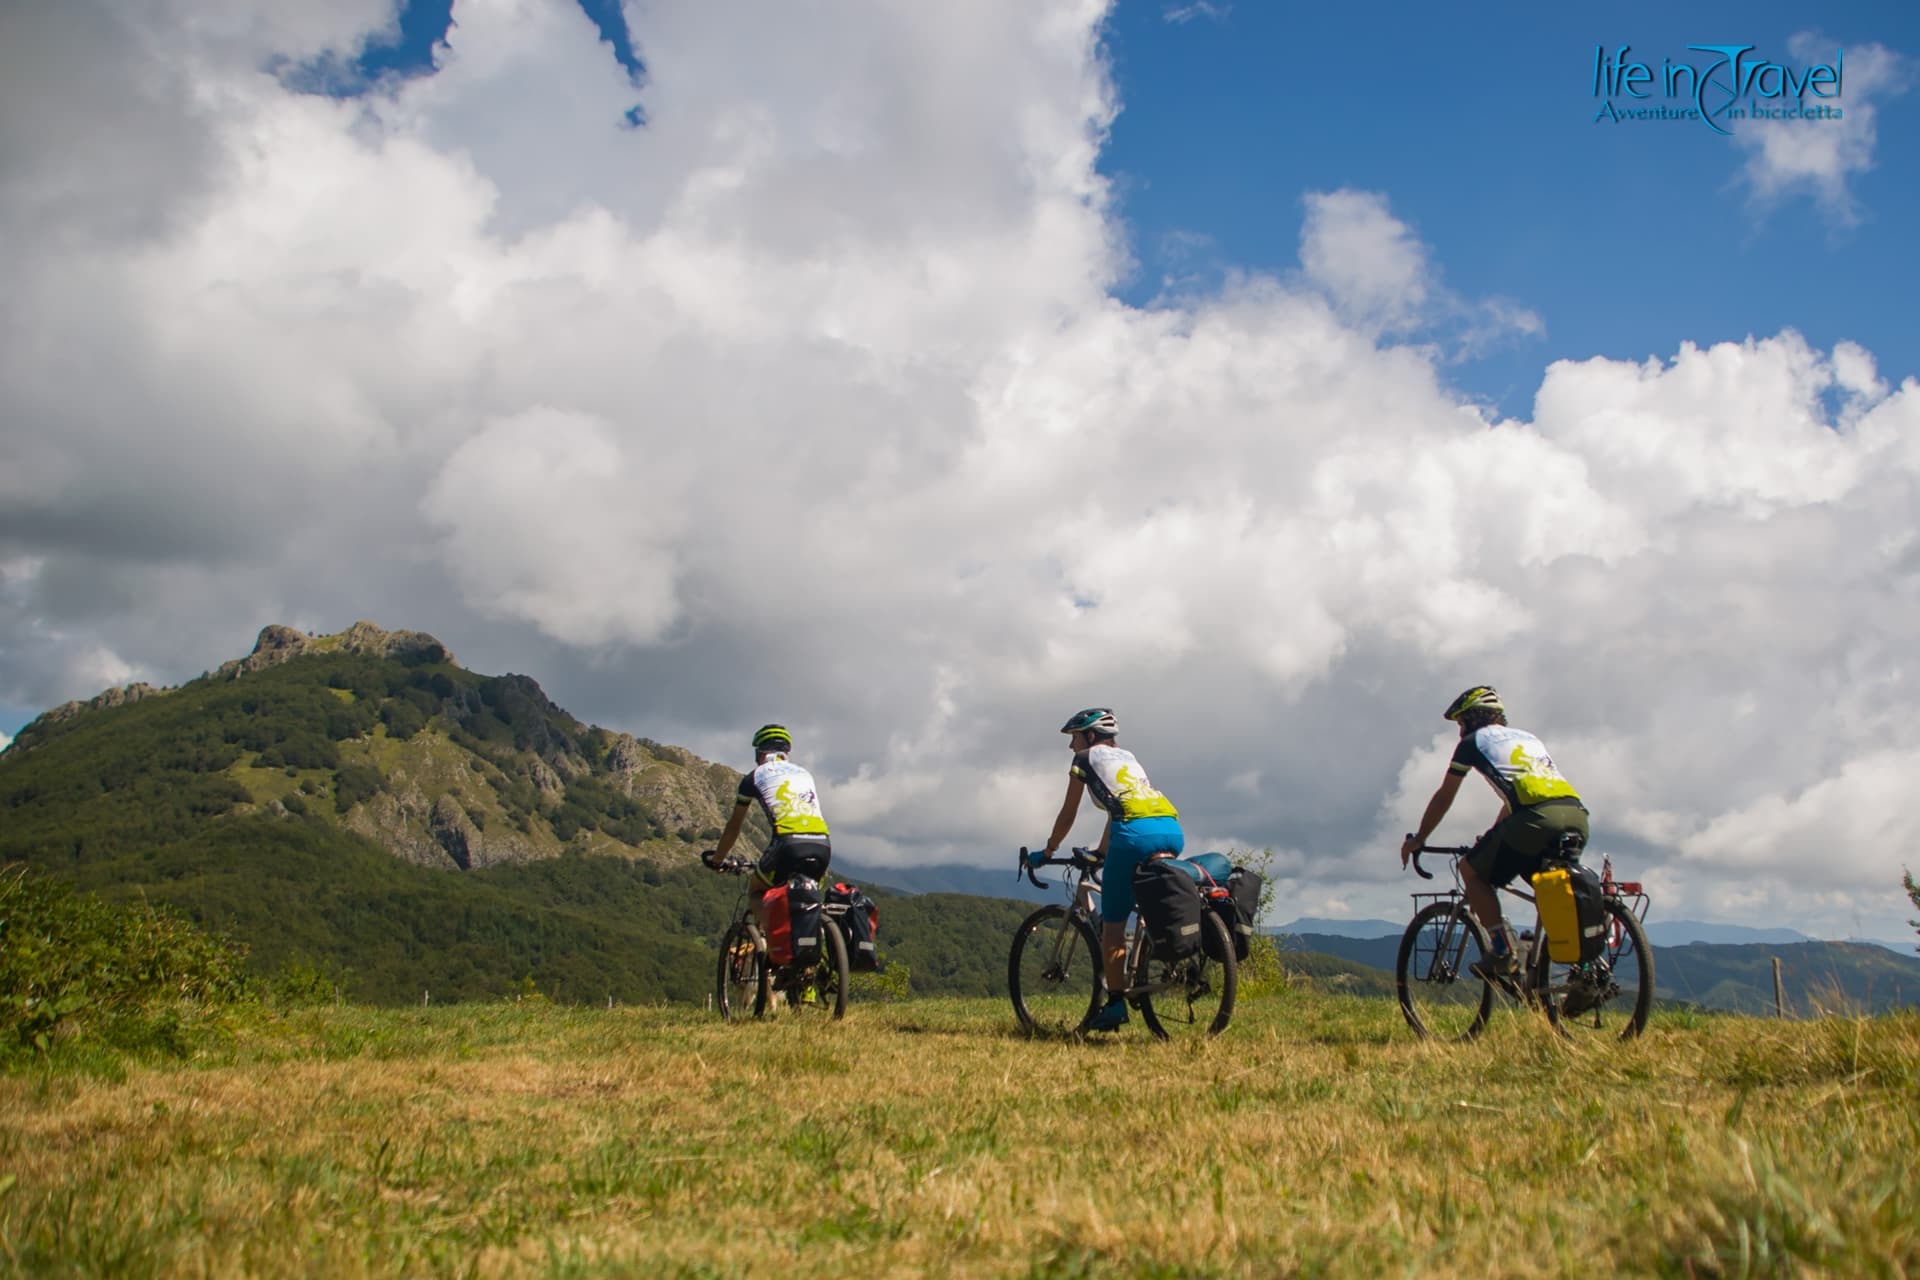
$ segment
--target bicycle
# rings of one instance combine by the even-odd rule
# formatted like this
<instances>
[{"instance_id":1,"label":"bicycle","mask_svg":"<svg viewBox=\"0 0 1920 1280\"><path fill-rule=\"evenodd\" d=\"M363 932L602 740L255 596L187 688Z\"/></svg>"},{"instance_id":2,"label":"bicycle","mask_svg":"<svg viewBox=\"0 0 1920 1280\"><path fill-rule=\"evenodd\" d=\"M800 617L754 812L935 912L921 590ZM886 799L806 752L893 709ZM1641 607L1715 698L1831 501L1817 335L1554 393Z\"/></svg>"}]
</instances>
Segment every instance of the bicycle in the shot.
<instances>
[{"instance_id":1,"label":"bicycle","mask_svg":"<svg viewBox=\"0 0 1920 1280\"><path fill-rule=\"evenodd\" d=\"M767 940L754 919L750 889L744 887L733 918L721 941L715 1000L723 1019L764 1018L770 1009L784 1006L796 1015L822 1015L835 1021L844 1016L850 971L844 937L836 918L823 908L820 920L820 954L811 960L780 965L769 964ZM714 869L727 874L745 876L755 868L750 860L731 856Z\"/></svg>"},{"instance_id":2,"label":"bicycle","mask_svg":"<svg viewBox=\"0 0 1920 1280\"><path fill-rule=\"evenodd\" d=\"M1106 996L1098 906L1103 856L1076 846L1067 858L1049 857L1034 865L1024 847L1019 852L1019 873L1043 891L1054 886L1035 875L1036 866L1068 866L1078 875L1069 889L1070 905L1050 904L1033 912L1017 928L1009 955L1008 987L1019 1025L1030 1035L1083 1036ZM1237 967L1231 933L1211 908L1202 915L1203 946L1191 956L1176 962L1156 957L1147 930L1137 915L1127 943L1125 970L1131 980L1123 995L1140 1011L1149 1030L1160 1039L1218 1034L1229 1025L1237 994Z\"/></svg>"},{"instance_id":3,"label":"bicycle","mask_svg":"<svg viewBox=\"0 0 1920 1280\"><path fill-rule=\"evenodd\" d=\"M1445 893L1414 893L1415 911L1401 940L1394 968L1398 1000L1408 1024L1420 1037L1465 1042L1481 1034L1491 1011L1496 990L1544 1013L1553 1027L1567 1039L1629 1040L1644 1030L1654 994L1654 960L1642 923L1650 900L1639 882L1615 882L1609 858L1603 862L1602 887L1607 920L1606 941L1600 957L1581 965L1553 961L1536 903L1535 925L1517 934L1524 951L1518 984L1490 981L1475 974L1473 968L1492 957L1492 940L1466 904L1457 862L1471 847L1422 846L1413 855L1413 868L1422 879L1435 878L1419 864L1422 855L1432 853L1451 858L1455 888ZM1578 841L1565 843L1547 862L1578 860ZM1501 890L1532 905L1535 896L1508 884Z\"/></svg>"}]
</instances>

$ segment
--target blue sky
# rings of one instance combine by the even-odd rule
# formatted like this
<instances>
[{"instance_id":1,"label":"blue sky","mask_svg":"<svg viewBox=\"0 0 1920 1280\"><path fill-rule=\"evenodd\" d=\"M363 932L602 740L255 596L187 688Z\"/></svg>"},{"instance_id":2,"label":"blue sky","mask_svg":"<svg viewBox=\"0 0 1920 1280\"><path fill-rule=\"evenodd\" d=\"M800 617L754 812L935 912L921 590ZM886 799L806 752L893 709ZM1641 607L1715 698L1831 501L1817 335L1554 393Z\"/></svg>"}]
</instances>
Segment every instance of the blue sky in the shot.
<instances>
[{"instance_id":1,"label":"blue sky","mask_svg":"<svg viewBox=\"0 0 1920 1280\"><path fill-rule=\"evenodd\" d=\"M1630 45L1629 61L1706 61L1688 45L1737 43L1790 66L1789 37L1810 32L1824 52L1873 41L1910 55L1920 50L1920 7L1851 2L1821 7L1767 1L1714 15L1648 2L1589 7L1505 3L1461 10L1422 4L1324 5L1122 0L1108 18L1104 39L1122 107L1099 164L1114 182L1137 266L1117 294L1135 306L1218 283L1229 272L1286 273L1296 268L1305 192L1350 188L1380 192L1436 254L1446 285L1465 298L1505 298L1535 313L1544 329L1451 357L1447 371L1462 391L1507 415L1527 416L1542 367L1557 358L1670 356L1684 340L1704 344L1797 328L1818 348L1851 339L1881 354L1894 377L1920 373L1920 311L1904 300L1920 282L1920 256L1901 211L1920 207L1920 167L1902 161L1920 130L1920 92L1880 99L1881 150L1872 168L1849 179L1855 221L1841 222L1804 193L1761 201L1736 179L1743 156L1731 140L1694 123L1595 121L1594 49ZM365 48L350 78L319 81L338 92L384 74L421 74L452 19L452 0L407 0L394 37ZM614 56L634 77L643 114L645 73L619 6L611 0L579 0Z\"/></svg>"},{"instance_id":2,"label":"blue sky","mask_svg":"<svg viewBox=\"0 0 1920 1280\"><path fill-rule=\"evenodd\" d=\"M795 724L858 861L998 861L1052 817L1062 761L1051 730L1074 706L1113 705L1199 845L1272 847L1293 914L1381 916L1405 903L1394 847L1443 770L1445 702L1468 683L1495 682L1594 803L1596 843L1657 887L1664 913L1898 937L1900 816L1920 759L1920 679L1908 657L1920 619L1920 351L1912 222L1920 18L1912 7L1436 6L978 0L965 6L456 1L334 0L81 0L21 9L0 52L0 733L58 702L136 679L172 685L243 651L269 622L334 632L360 618L433 632L476 671L530 671L575 715L737 763L740 725ZM1653 64L1728 42L1801 69L1845 51L1844 124L1593 123L1595 45ZM1477 792L1441 835L1464 839L1497 808Z\"/></svg>"},{"instance_id":3,"label":"blue sky","mask_svg":"<svg viewBox=\"0 0 1920 1280\"><path fill-rule=\"evenodd\" d=\"M1818 347L1851 338L1882 354L1891 374L1920 374L1920 312L1909 301L1920 278L1920 255L1908 223L1920 200L1914 141L1920 134L1920 92L1885 101L1877 166L1853 181L1861 223L1839 228L1803 195L1760 208L1734 180L1742 158L1730 140L1692 123L1594 123L1593 48L1632 45L1632 60L1686 59L1688 44L1749 43L1783 61L1789 36L1811 29L1838 43L1878 42L1911 55L1920 50L1920 6L1759 3L1709 9L1671 5L1217 5L1224 13L1169 23L1166 3L1121 3L1110 24L1110 47L1123 105L1101 167L1120 181L1141 269L1126 295L1142 302L1192 268L1288 271L1297 255L1302 191L1352 187L1389 193L1394 211L1434 247L1450 286L1467 296L1506 296L1538 312L1546 332L1458 370L1461 385L1514 413L1528 413L1541 368L1555 358L1670 356L1683 340L1711 343L1796 327ZM1168 254L1169 238L1184 231L1206 239L1188 258Z\"/></svg>"}]
</instances>

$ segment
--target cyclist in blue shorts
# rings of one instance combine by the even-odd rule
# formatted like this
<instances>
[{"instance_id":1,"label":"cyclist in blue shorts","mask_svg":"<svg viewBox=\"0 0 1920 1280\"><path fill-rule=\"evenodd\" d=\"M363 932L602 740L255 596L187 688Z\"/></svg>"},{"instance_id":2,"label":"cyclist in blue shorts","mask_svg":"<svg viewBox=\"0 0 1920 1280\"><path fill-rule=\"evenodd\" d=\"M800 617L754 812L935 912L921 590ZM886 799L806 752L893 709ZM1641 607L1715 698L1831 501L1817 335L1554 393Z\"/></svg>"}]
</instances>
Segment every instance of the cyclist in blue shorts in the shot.
<instances>
[{"instance_id":1,"label":"cyclist in blue shorts","mask_svg":"<svg viewBox=\"0 0 1920 1280\"><path fill-rule=\"evenodd\" d=\"M1175 806L1153 786L1135 755L1117 746L1117 723L1110 708L1089 708L1073 715L1059 731L1070 736L1069 746L1074 753L1064 802L1043 850L1034 855L1036 860L1052 856L1069 834L1084 796L1088 791L1107 812L1108 822L1096 851L1106 856L1101 891L1102 951L1107 990L1114 994L1125 989L1125 922L1136 906L1132 881L1135 867L1149 858L1179 855L1185 845ZM1094 1016L1090 1030L1113 1031L1129 1020L1125 999L1111 993L1107 1005Z\"/></svg>"}]
</instances>

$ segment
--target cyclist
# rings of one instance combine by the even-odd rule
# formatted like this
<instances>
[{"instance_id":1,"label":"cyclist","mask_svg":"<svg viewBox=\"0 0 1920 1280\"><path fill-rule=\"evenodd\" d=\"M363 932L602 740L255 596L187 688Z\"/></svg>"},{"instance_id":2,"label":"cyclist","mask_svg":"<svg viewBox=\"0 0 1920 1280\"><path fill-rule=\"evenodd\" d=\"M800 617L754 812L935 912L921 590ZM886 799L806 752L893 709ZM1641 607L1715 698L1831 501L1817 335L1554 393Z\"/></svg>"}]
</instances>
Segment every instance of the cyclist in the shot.
<instances>
[{"instance_id":1,"label":"cyclist","mask_svg":"<svg viewBox=\"0 0 1920 1280\"><path fill-rule=\"evenodd\" d=\"M1117 722L1110 708L1085 709L1073 715L1059 731L1068 735L1073 755L1065 798L1045 847L1031 855L1036 863L1053 854L1068 835L1088 790L1107 812L1108 822L1095 852L1105 857L1101 899L1103 960L1109 1000L1090 1023L1091 1030L1114 1031L1128 1020L1126 1001L1117 993L1125 989L1125 922L1136 906L1131 879L1136 865L1151 858L1178 855L1185 845L1175 806L1152 785L1135 755L1117 746Z\"/></svg>"},{"instance_id":2,"label":"cyclist","mask_svg":"<svg viewBox=\"0 0 1920 1280\"><path fill-rule=\"evenodd\" d=\"M786 727L767 723L752 736L756 767L742 778L732 812L715 849L702 853L702 861L716 871L736 842L753 802L761 804L774 833L749 882L751 904L757 926L764 927L762 895L797 873L817 880L823 878L830 862L829 830L820 806L815 781L808 771L788 759L792 738Z\"/></svg>"},{"instance_id":3,"label":"cyclist","mask_svg":"<svg viewBox=\"0 0 1920 1280\"><path fill-rule=\"evenodd\" d=\"M1474 975L1517 992L1520 982L1520 961L1501 912L1496 891L1521 875L1530 876L1539 870L1544 857L1568 831L1588 835L1588 812L1572 785L1560 774L1539 737L1508 725L1499 695L1491 686L1477 685L1460 694L1446 710L1443 718L1458 723L1460 737L1446 776L1430 800L1416 832L1407 836L1401 850L1403 868L1448 813L1463 777L1470 771L1480 772L1503 798L1501 814L1458 865L1469 907L1491 936L1494 954L1487 963L1472 965Z\"/></svg>"}]
</instances>

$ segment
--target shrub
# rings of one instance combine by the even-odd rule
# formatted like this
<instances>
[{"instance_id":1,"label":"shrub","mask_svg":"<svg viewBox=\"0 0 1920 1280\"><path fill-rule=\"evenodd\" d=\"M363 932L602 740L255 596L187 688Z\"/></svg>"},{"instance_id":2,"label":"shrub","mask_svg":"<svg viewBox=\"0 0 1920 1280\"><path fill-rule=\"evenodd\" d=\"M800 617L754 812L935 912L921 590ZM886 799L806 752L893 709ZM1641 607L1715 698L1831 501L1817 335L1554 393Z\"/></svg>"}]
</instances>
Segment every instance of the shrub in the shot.
<instances>
[{"instance_id":1,"label":"shrub","mask_svg":"<svg viewBox=\"0 0 1920 1280\"><path fill-rule=\"evenodd\" d=\"M146 904L116 906L18 865L0 870L0 1055L23 1049L46 1052L56 1039L99 1031L123 1043L179 1024L173 1008L183 1002L225 1005L247 995L242 945L208 934L169 911Z\"/></svg>"},{"instance_id":2,"label":"shrub","mask_svg":"<svg viewBox=\"0 0 1920 1280\"><path fill-rule=\"evenodd\" d=\"M383 778L378 771L368 766L346 765L338 769L335 778L335 805L338 812L344 814L356 803L370 798L381 790Z\"/></svg>"}]
</instances>

